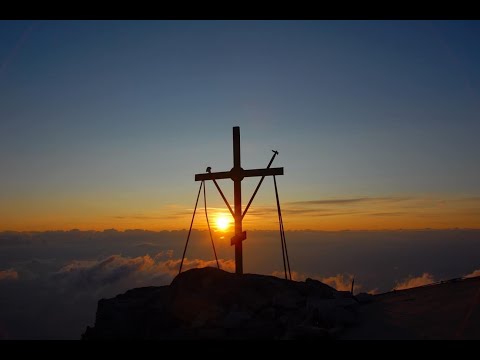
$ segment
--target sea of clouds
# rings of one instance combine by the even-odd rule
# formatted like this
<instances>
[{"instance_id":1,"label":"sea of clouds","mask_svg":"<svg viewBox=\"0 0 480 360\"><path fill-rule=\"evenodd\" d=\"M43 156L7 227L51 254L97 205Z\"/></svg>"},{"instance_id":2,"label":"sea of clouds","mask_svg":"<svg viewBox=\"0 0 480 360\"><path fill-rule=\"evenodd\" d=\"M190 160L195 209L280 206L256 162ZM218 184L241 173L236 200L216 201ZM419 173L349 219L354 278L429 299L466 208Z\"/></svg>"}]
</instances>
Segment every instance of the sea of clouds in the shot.
<instances>
[{"instance_id":1,"label":"sea of clouds","mask_svg":"<svg viewBox=\"0 0 480 360\"><path fill-rule=\"evenodd\" d=\"M116 231L73 231L7 232L0 233L0 339L78 339L87 326L94 324L98 299L112 297L134 287L168 285L178 272L187 234L185 230L156 232L140 230ZM395 231L291 231L286 234L293 278L301 281L308 277L316 278L340 290L350 290L353 278L355 282L354 291L377 293L423 285L452 278L480 275L480 230L399 230ZM277 231L251 231L244 243L245 272L284 276L279 236ZM204 231L193 231L183 269L216 265L208 233ZM229 234L214 234L221 269L234 272L233 251L229 239Z\"/></svg>"}]
</instances>

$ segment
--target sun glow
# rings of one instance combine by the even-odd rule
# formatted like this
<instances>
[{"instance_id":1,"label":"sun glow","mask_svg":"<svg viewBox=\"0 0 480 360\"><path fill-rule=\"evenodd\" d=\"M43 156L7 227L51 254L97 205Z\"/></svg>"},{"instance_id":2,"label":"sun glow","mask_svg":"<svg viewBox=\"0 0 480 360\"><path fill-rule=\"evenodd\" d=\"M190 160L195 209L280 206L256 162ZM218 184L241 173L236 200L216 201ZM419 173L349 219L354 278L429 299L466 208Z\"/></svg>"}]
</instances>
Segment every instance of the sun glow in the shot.
<instances>
[{"instance_id":1,"label":"sun glow","mask_svg":"<svg viewBox=\"0 0 480 360\"><path fill-rule=\"evenodd\" d=\"M227 231L230 225L230 220L227 216L221 215L219 215L216 219L216 226L217 230L222 231Z\"/></svg>"}]
</instances>

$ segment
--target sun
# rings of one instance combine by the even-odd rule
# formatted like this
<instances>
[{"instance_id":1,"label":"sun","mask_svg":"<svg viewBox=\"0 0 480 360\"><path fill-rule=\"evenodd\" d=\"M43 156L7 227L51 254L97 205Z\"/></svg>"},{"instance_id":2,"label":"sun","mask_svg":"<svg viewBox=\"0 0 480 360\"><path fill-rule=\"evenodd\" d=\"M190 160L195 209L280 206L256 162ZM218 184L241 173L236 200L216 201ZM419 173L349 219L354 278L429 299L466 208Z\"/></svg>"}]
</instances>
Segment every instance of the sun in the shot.
<instances>
[{"instance_id":1,"label":"sun","mask_svg":"<svg viewBox=\"0 0 480 360\"><path fill-rule=\"evenodd\" d=\"M217 230L221 231L225 231L229 228L230 224L230 220L228 217L221 215L219 215L216 219L216 224Z\"/></svg>"}]
</instances>

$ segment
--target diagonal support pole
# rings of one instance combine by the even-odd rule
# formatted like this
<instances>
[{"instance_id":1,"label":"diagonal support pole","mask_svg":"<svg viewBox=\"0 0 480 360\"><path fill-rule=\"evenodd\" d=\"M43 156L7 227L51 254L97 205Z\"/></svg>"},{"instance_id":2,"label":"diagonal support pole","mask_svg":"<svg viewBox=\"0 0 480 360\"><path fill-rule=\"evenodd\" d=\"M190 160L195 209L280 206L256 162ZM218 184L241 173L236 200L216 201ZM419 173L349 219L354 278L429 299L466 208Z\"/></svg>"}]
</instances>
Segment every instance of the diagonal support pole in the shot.
<instances>
[{"instance_id":1,"label":"diagonal support pole","mask_svg":"<svg viewBox=\"0 0 480 360\"><path fill-rule=\"evenodd\" d=\"M218 270L220 268L217 255L213 238L209 221L207 209L206 190L206 186L205 181L203 181L204 185L203 187L204 203L205 214L208 228L212 246L216 262Z\"/></svg>"},{"instance_id":2,"label":"diagonal support pole","mask_svg":"<svg viewBox=\"0 0 480 360\"><path fill-rule=\"evenodd\" d=\"M191 233L194 220L198 203L198 202L202 188L202 187L204 184L204 182L202 181L199 188L192 218L188 234L181 261L178 274L180 274L182 270L184 260Z\"/></svg>"},{"instance_id":3,"label":"diagonal support pole","mask_svg":"<svg viewBox=\"0 0 480 360\"><path fill-rule=\"evenodd\" d=\"M244 218L249 208L253 201L255 196L259 189L261 185L264 180L265 176L262 176L251 198L244 211L242 215L242 219ZM268 165L267 164L267 168L271 168L270 167L273 162L275 158L278 154L278 151L274 150L271 151L275 153L274 154L271 159Z\"/></svg>"},{"instance_id":4,"label":"diagonal support pole","mask_svg":"<svg viewBox=\"0 0 480 360\"><path fill-rule=\"evenodd\" d=\"M232 216L234 217L234 213L231 207L219 186L216 180L214 178L212 179L216 187L225 203L229 210ZM208 171L210 173L211 173L211 169L209 166Z\"/></svg>"},{"instance_id":5,"label":"diagonal support pole","mask_svg":"<svg viewBox=\"0 0 480 360\"><path fill-rule=\"evenodd\" d=\"M277 209L279 220L280 230L280 234L282 245L282 252L284 265L285 275L285 279L287 279L287 268L290 280L292 280L292 279L289 260L287 246L285 236L285 232L283 224L283 219L282 217L280 204L277 185L275 176L273 176L275 190L277 205Z\"/></svg>"}]
</instances>

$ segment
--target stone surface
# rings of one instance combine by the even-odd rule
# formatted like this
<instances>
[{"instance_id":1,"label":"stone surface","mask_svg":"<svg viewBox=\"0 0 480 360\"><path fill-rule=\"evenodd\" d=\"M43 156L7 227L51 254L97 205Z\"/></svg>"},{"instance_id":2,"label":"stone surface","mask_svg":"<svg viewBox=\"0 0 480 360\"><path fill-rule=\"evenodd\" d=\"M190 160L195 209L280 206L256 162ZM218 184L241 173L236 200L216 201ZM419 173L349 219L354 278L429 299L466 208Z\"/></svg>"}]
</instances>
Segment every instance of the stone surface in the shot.
<instances>
[{"instance_id":1,"label":"stone surface","mask_svg":"<svg viewBox=\"0 0 480 360\"><path fill-rule=\"evenodd\" d=\"M339 293L334 289L316 280L308 279L304 282L289 281L271 276L249 274L239 275L212 268L201 268L187 271L177 276L169 286L139 288L130 290L111 299L103 299L99 301L94 328L88 326L81 339L89 340L110 339L310 339L314 338L327 339L336 337L344 328L356 323L358 302L344 293Z\"/></svg>"},{"instance_id":2,"label":"stone surface","mask_svg":"<svg viewBox=\"0 0 480 360\"><path fill-rule=\"evenodd\" d=\"M355 296L355 297L359 303L364 304L370 303L374 301L374 295L366 293L360 293Z\"/></svg>"}]
</instances>

